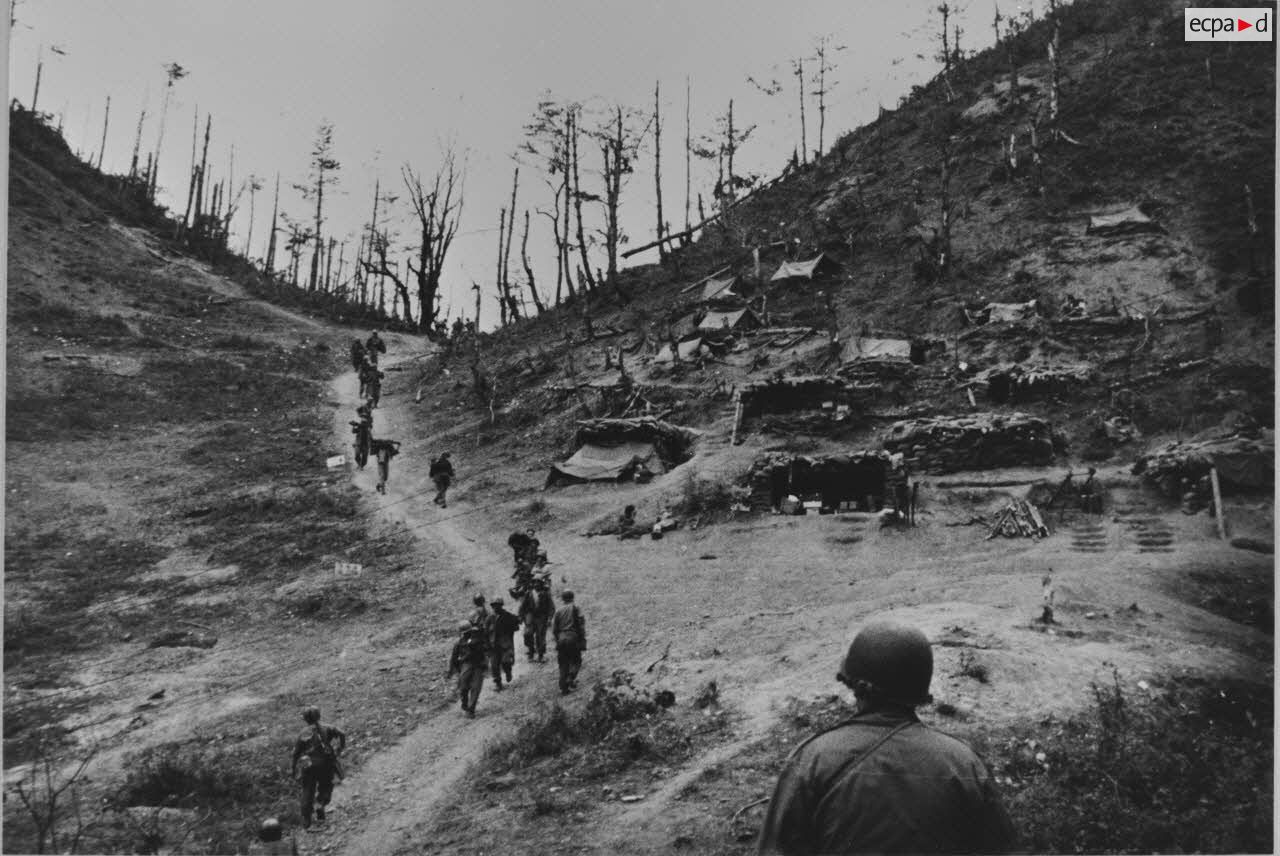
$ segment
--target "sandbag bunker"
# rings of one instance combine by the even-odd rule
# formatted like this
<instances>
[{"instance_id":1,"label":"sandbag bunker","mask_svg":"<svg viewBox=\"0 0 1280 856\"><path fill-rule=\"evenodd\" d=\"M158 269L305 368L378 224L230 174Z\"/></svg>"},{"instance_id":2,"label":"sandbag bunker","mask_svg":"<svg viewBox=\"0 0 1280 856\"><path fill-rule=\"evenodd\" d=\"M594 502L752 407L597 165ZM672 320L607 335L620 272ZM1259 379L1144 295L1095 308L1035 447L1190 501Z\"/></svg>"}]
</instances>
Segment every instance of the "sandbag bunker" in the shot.
<instances>
[{"instance_id":1,"label":"sandbag bunker","mask_svg":"<svg viewBox=\"0 0 1280 856\"><path fill-rule=\"evenodd\" d=\"M860 511L873 512L892 505L906 491L907 475L902 456L873 450L820 456L808 456L777 452L764 455L756 460L747 476L747 484L751 491L749 502L752 510L781 510L788 497L796 497L803 509L824 513L843 511Z\"/></svg>"},{"instance_id":2,"label":"sandbag bunker","mask_svg":"<svg viewBox=\"0 0 1280 856\"><path fill-rule=\"evenodd\" d=\"M547 487L596 481L625 482L644 482L688 460L692 455L692 447L699 434L693 430L650 417L628 419L603 418L580 421L575 438L575 453L567 460L552 465L546 483Z\"/></svg>"},{"instance_id":3,"label":"sandbag bunker","mask_svg":"<svg viewBox=\"0 0 1280 856\"><path fill-rule=\"evenodd\" d=\"M1021 413L1004 414L978 413L972 415L899 421L893 425L883 443L887 451L902 454L910 471L938 474L967 470L993 469L1016 466L1045 466L1052 463L1055 453L1054 435L1048 421Z\"/></svg>"}]
</instances>

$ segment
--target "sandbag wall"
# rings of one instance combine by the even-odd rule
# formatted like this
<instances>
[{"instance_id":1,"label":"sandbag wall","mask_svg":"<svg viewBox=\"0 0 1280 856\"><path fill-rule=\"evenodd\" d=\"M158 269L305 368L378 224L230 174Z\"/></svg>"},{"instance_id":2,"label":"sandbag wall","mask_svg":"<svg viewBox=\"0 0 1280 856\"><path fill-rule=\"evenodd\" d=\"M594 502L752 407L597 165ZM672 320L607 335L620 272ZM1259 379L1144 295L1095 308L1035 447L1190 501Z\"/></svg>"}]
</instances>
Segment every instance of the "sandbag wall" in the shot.
<instances>
[{"instance_id":1,"label":"sandbag wall","mask_svg":"<svg viewBox=\"0 0 1280 856\"><path fill-rule=\"evenodd\" d=\"M901 453L910 471L940 474L964 470L987 469L1015 466L1042 466L1052 463L1054 451L1051 425L1044 420L1019 413L1009 414L980 413L961 417L908 420L894 423L884 441L884 448L890 452Z\"/></svg>"},{"instance_id":2,"label":"sandbag wall","mask_svg":"<svg viewBox=\"0 0 1280 856\"><path fill-rule=\"evenodd\" d=\"M751 491L749 503L753 510L767 510L778 505L786 495L793 494L805 498L817 495L828 508L837 508L842 501L865 503L867 496L871 497L871 507L862 510L876 510L890 504L897 488L906 485L906 471L901 465L901 459L881 451L864 451L847 454L810 457L783 453L770 453L756 459L747 477L747 485Z\"/></svg>"}]
</instances>

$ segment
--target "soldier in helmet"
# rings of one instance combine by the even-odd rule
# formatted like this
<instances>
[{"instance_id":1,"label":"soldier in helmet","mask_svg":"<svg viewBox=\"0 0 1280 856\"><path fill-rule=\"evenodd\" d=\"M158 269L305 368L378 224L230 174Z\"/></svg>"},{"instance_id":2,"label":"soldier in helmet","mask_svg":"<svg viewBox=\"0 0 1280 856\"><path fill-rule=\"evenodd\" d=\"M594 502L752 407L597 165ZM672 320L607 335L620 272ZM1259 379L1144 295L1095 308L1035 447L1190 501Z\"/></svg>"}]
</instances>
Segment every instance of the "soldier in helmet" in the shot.
<instances>
[{"instance_id":1,"label":"soldier in helmet","mask_svg":"<svg viewBox=\"0 0 1280 856\"><path fill-rule=\"evenodd\" d=\"M562 694L567 694L577 686L577 678L582 662L582 653L587 648L584 617L575 602L574 592L566 590L560 595L564 605L554 613L551 627L556 646L559 671L559 687Z\"/></svg>"},{"instance_id":2,"label":"soldier in helmet","mask_svg":"<svg viewBox=\"0 0 1280 856\"><path fill-rule=\"evenodd\" d=\"M464 620L457 625L460 636L452 650L446 678L458 673L458 693L462 709L468 717L474 718L476 714L476 707L483 684L488 652L484 628Z\"/></svg>"},{"instance_id":3,"label":"soldier in helmet","mask_svg":"<svg viewBox=\"0 0 1280 856\"><path fill-rule=\"evenodd\" d=\"M248 852L252 856L298 856L298 850L296 840L291 833L287 839L284 833L284 828L279 819L275 817L268 817L260 826L257 838L250 846Z\"/></svg>"},{"instance_id":4,"label":"soldier in helmet","mask_svg":"<svg viewBox=\"0 0 1280 856\"><path fill-rule=\"evenodd\" d=\"M307 726L296 741L292 759L292 774L301 783L301 812L304 828L310 827L314 810L316 820L322 823L325 819L325 810L332 796L335 776L341 780L342 772L339 756L345 748L345 734L336 727L320 724L320 708L312 706L303 710L303 718Z\"/></svg>"},{"instance_id":5,"label":"soldier in helmet","mask_svg":"<svg viewBox=\"0 0 1280 856\"><path fill-rule=\"evenodd\" d=\"M788 758L770 801L757 846L760 854L800 854L874 852L947 853L997 853L1010 851L1014 843L1013 829L985 765L965 743L922 725L913 708L932 700L928 691L934 665L929 641L917 628L879 621L864 627L853 640L836 678L856 695L856 713L851 719L800 744Z\"/></svg>"},{"instance_id":6,"label":"soldier in helmet","mask_svg":"<svg viewBox=\"0 0 1280 856\"><path fill-rule=\"evenodd\" d=\"M504 599L496 598L489 603L492 611L487 623L490 649L490 673L496 691L502 691L504 676L507 683L511 683L515 652L514 634L520 629L521 621L517 616L505 610Z\"/></svg>"}]
</instances>

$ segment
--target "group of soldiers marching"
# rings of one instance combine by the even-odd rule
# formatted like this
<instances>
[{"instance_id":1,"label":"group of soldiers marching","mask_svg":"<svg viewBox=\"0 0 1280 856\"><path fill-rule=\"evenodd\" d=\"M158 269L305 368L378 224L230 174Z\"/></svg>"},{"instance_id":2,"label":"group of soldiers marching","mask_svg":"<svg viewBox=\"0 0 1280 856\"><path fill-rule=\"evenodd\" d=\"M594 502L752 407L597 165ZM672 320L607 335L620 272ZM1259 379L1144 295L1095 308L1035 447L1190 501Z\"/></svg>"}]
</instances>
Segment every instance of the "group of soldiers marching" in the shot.
<instances>
[{"instance_id":1,"label":"group of soldiers marching","mask_svg":"<svg viewBox=\"0 0 1280 856\"><path fill-rule=\"evenodd\" d=\"M373 411L379 404L381 392L381 380L385 375L378 367L378 355L386 353L386 344L374 330L366 341L353 340L350 350L351 362L358 375L360 384L359 396L364 403L356 408L357 420L350 423L355 438L354 457L358 467L363 469L371 453L375 457L378 473L377 492L385 494L390 460L399 453L399 441L373 437Z\"/></svg>"},{"instance_id":2,"label":"group of soldiers marching","mask_svg":"<svg viewBox=\"0 0 1280 856\"><path fill-rule=\"evenodd\" d=\"M514 614L508 611L502 597L486 601L485 595L476 595L470 617L458 625L459 637L451 652L447 677L458 674L458 696L463 712L473 717L487 670L498 692L511 681L516 652L515 633L521 629L528 662L545 662L548 631L552 636L559 668L559 690L564 695L577 688L577 679L586 645L585 621L571 590L561 592L562 607L556 609L552 595L546 555L532 529L522 533L514 533L508 541L514 552L516 585L507 591L519 606Z\"/></svg>"}]
</instances>

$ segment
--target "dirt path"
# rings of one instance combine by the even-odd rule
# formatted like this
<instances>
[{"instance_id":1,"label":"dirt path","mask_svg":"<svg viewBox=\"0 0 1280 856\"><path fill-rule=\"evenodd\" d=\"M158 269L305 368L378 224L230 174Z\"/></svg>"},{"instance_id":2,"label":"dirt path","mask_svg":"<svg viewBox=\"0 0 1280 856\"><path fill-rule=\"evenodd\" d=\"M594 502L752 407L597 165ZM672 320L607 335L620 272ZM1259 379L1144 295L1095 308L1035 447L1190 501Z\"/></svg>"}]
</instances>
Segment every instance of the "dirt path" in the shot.
<instances>
[{"instance_id":1,"label":"dirt path","mask_svg":"<svg viewBox=\"0 0 1280 856\"><path fill-rule=\"evenodd\" d=\"M422 723L397 743L368 758L335 792L335 819L330 829L321 834L328 852L356 854L393 853L405 846L412 831L430 827L433 805L442 804L459 779L494 739L512 730L521 715L555 695L555 663L531 664L518 656L512 684L499 695L486 680L475 721L464 717L452 699L432 698ZM375 494L376 463L352 471L352 480L387 519L405 524L429 549L434 561L423 567L424 580L440 584L427 598L443 596L456 600L460 619L470 607L470 595L480 591L492 597L508 586L510 556L499 536L473 537L467 527L482 528L484 507L451 496L447 510L433 506L434 487L427 474L430 462L442 449L433 448L428 438L414 438L408 408L413 406L414 393L397 382L402 374L389 371L384 385L388 392L374 412L374 437L401 440L401 454L392 460L385 496ZM354 373L343 374L332 383L333 397L343 405L335 415L335 432L350 457L350 422L357 402L358 383ZM396 354L397 343L388 335L389 353L383 367L389 369L414 359ZM438 656L442 675L449 642L442 639Z\"/></svg>"}]
</instances>

